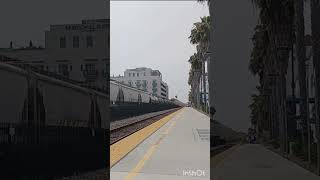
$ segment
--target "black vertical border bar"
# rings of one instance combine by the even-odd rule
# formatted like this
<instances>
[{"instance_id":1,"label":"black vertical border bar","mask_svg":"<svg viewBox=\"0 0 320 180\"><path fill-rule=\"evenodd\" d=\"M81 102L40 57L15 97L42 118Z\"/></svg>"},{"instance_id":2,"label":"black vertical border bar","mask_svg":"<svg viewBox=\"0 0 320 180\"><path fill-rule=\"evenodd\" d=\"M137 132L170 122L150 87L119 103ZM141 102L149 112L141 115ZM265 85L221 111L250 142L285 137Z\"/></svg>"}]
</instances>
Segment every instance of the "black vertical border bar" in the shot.
<instances>
[{"instance_id":1,"label":"black vertical border bar","mask_svg":"<svg viewBox=\"0 0 320 180\"><path fill-rule=\"evenodd\" d=\"M107 86L107 93L108 97L107 101L108 113L108 120L106 130L106 135L107 151L106 149L107 157L107 166L106 179L110 180L110 124L111 120L110 101L110 48L111 42L110 44L111 35L111 31L110 26L111 28L110 13L110 0L105 0L106 2L106 16L109 22L108 25L108 37L107 39L108 49L106 49L107 56L106 67Z\"/></svg>"}]
</instances>

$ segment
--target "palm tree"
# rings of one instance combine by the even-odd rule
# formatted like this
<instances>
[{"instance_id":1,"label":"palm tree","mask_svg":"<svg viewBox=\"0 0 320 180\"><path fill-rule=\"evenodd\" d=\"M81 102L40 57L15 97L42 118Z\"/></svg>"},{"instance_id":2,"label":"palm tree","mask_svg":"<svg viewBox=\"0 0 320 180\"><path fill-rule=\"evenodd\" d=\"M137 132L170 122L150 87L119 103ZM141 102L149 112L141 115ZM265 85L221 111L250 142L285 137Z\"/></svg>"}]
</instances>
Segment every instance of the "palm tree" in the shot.
<instances>
[{"instance_id":1,"label":"palm tree","mask_svg":"<svg viewBox=\"0 0 320 180\"><path fill-rule=\"evenodd\" d=\"M210 109L209 107L210 115L210 119L213 119L213 116L216 111L214 107L213 106L213 66L213 62L212 62L214 58L213 57L213 35L213 4L214 0L196 0L200 3L208 2L207 3L207 4L209 8L209 16L211 17L210 20L209 36L208 41L209 39L209 45L207 53L209 54L209 57L207 63L208 80L209 90L209 95L208 100L209 98L209 103Z\"/></svg>"},{"instance_id":2,"label":"palm tree","mask_svg":"<svg viewBox=\"0 0 320 180\"><path fill-rule=\"evenodd\" d=\"M202 63L200 60L199 55L199 53L194 53L189 59L189 63L191 64L191 68L189 74L189 78L188 82L190 86L191 84L191 91L192 103L198 108L200 104L200 100L199 83L201 75L201 71Z\"/></svg>"},{"instance_id":3,"label":"palm tree","mask_svg":"<svg viewBox=\"0 0 320 180\"><path fill-rule=\"evenodd\" d=\"M270 85L269 80L267 75L270 70L270 59L268 51L269 49L269 44L270 44L266 30L264 26L260 24L258 24L255 29L255 32L252 39L253 43L253 50L252 48L249 64L249 71L255 76L259 76L259 82L260 86L256 88L259 90L259 95L254 95L252 98L254 105L257 96L261 97L265 101L258 101L264 103L263 108L253 109L251 104L250 107L252 114L257 114L257 112L253 112L259 110L259 115L257 120L258 128L257 133L261 133L262 130L266 130L271 132L271 119L270 110L268 109L271 105L269 104L270 94L268 94L266 90L270 89Z\"/></svg>"},{"instance_id":4,"label":"palm tree","mask_svg":"<svg viewBox=\"0 0 320 180\"><path fill-rule=\"evenodd\" d=\"M315 108L316 114L316 134L318 139L317 144L317 168L318 166L317 171L320 176L320 140L319 142L320 136L320 122L319 118L320 112L320 100L319 96L320 88L320 24L319 20L320 14L320 1L318 0L311 0L311 9L312 39L313 39L312 43L313 55L313 59L315 75L315 88L316 86L315 94L315 98L316 110Z\"/></svg>"},{"instance_id":5,"label":"palm tree","mask_svg":"<svg viewBox=\"0 0 320 180\"><path fill-rule=\"evenodd\" d=\"M209 15L204 17L201 17L201 21L199 22L194 23L194 26L189 37L191 44L197 45L197 52L196 54L197 58L195 58L199 61L204 61L202 62L201 63L201 67L198 68L194 70L195 77L194 81L195 85L195 89L196 88L200 87L200 79L202 75L202 84L205 85L205 81L206 81L204 69L205 53L206 53L208 49L209 39L210 19ZM204 98L206 101L206 89L204 85ZM199 103L195 103L198 105L200 104L200 100L199 98ZM200 98L200 94L197 94L198 96ZM197 88L196 91L198 91Z\"/></svg>"},{"instance_id":6,"label":"palm tree","mask_svg":"<svg viewBox=\"0 0 320 180\"><path fill-rule=\"evenodd\" d=\"M261 133L262 129L263 131L263 126L265 122L264 123L263 117L264 119L263 115L265 108L265 100L264 96L261 95L259 91L259 94L254 94L251 96L252 100L252 102L249 106L249 107L251 110L251 122L255 127L256 132ZM257 89L260 89L262 87L257 87Z\"/></svg>"},{"instance_id":7,"label":"palm tree","mask_svg":"<svg viewBox=\"0 0 320 180\"><path fill-rule=\"evenodd\" d=\"M310 126L307 109L308 104L307 103L307 98L306 73L306 66L305 62L306 60L306 56L304 38L305 34L304 27L304 14L303 10L304 6L304 0L296 0L294 4L295 8L296 20L296 56L298 61L299 67L298 65L299 77L299 89L301 101L300 104L300 108L302 124L303 128L302 129L302 138L304 154L306 155L305 159L308 159L309 163L311 161L310 157Z\"/></svg>"},{"instance_id":8,"label":"palm tree","mask_svg":"<svg viewBox=\"0 0 320 180\"><path fill-rule=\"evenodd\" d=\"M254 4L258 6L260 10L259 19L261 24L266 28L269 40L270 40L270 59L274 62L270 63L276 68L275 74L276 76L275 80L276 84L275 95L279 94L279 103L279 132L281 136L281 151L283 154L288 151L287 129L286 104L286 76L288 64L289 52L289 47L292 42L293 12L294 14L293 4L293 0L252 0Z\"/></svg>"}]
</instances>

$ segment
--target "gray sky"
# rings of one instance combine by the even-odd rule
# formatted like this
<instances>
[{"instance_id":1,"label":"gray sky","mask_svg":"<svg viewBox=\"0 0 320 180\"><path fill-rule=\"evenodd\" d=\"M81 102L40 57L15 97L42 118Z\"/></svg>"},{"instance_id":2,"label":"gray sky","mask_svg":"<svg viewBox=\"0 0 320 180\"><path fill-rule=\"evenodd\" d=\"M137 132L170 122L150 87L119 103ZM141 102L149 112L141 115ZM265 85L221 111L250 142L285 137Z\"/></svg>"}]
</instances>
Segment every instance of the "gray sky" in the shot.
<instances>
[{"instance_id":1,"label":"gray sky","mask_svg":"<svg viewBox=\"0 0 320 180\"><path fill-rule=\"evenodd\" d=\"M215 118L226 125L237 130L246 131L250 124L250 111L248 107L251 101L250 96L254 91L258 81L248 72L248 63L252 46L251 37L252 37L254 28L257 22L257 13L252 4L251 0L222 0L218 1L215 1L214 10L214 60L213 60L215 68L213 73L214 75L214 85L215 93L214 95L215 107L217 111Z\"/></svg>"},{"instance_id":2,"label":"gray sky","mask_svg":"<svg viewBox=\"0 0 320 180\"><path fill-rule=\"evenodd\" d=\"M122 75L126 69L138 67L149 67L153 69L157 69L162 72L163 80L168 83L169 89L169 96L172 97L178 94L178 99L187 102L190 88L187 83L190 66L188 62L189 57L196 51L194 46L190 44L188 38L194 22L200 21L200 17L208 15L208 9L206 4L200 4L194 1L112 1L110 7L111 11L110 15L111 21L111 75Z\"/></svg>"},{"instance_id":3,"label":"gray sky","mask_svg":"<svg viewBox=\"0 0 320 180\"><path fill-rule=\"evenodd\" d=\"M44 30L48 29L50 24L56 24L81 23L81 19L102 18L106 18L106 2L103 0L29 0L25 1L17 0L1 0L0 5L0 20L1 24L0 33L0 47L8 47L11 40L15 42L18 45L27 45L30 39L34 41L34 45L44 45Z\"/></svg>"}]
</instances>

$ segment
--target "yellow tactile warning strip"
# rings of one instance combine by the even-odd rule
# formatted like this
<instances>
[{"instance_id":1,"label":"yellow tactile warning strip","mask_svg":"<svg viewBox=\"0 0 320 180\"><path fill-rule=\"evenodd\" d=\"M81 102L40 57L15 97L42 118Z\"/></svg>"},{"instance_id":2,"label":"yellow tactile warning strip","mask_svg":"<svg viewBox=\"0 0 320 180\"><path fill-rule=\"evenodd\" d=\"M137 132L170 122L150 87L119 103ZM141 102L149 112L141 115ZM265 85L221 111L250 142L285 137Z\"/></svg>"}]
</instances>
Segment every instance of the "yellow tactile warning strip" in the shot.
<instances>
[{"instance_id":1,"label":"yellow tactile warning strip","mask_svg":"<svg viewBox=\"0 0 320 180\"><path fill-rule=\"evenodd\" d=\"M222 163L226 158L227 157L234 152L237 148L241 146L241 144L238 144L234 146L221 153L216 155L212 157L211 156L210 162L211 160L211 168L216 168L220 165L222 164Z\"/></svg>"},{"instance_id":2,"label":"yellow tactile warning strip","mask_svg":"<svg viewBox=\"0 0 320 180\"><path fill-rule=\"evenodd\" d=\"M175 126L176 122L176 120L173 120L170 125L162 132L160 138L153 144L150 147L147 151L145 155L143 157L137 164L128 174L125 179L126 180L133 180L138 174L142 169L147 161L149 160L152 155L156 150L159 146L159 145L162 141L169 133L171 129Z\"/></svg>"},{"instance_id":3,"label":"yellow tactile warning strip","mask_svg":"<svg viewBox=\"0 0 320 180\"><path fill-rule=\"evenodd\" d=\"M160 128L170 120L173 119L171 118L183 109L181 109L169 115L142 129L136 132L121 140L110 146L110 168L125 156L143 141L152 134Z\"/></svg>"}]
</instances>

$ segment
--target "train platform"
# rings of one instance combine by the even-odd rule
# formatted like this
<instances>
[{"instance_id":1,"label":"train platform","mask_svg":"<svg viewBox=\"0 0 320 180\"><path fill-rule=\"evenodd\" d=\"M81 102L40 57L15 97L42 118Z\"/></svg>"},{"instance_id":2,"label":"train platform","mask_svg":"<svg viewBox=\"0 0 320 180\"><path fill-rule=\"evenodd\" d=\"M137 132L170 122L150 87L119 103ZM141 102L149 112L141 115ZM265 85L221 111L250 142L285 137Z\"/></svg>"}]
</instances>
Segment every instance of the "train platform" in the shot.
<instances>
[{"instance_id":1,"label":"train platform","mask_svg":"<svg viewBox=\"0 0 320 180\"><path fill-rule=\"evenodd\" d=\"M197 179L210 180L210 135L209 137L210 122L209 117L189 107L185 107L165 117L153 124L123 139L110 147L111 157L110 167L111 165L110 176L112 180L161 180L165 179L176 180L190 180Z\"/></svg>"},{"instance_id":2,"label":"train platform","mask_svg":"<svg viewBox=\"0 0 320 180\"><path fill-rule=\"evenodd\" d=\"M213 158L213 165L212 167L214 180L238 180L242 179L249 180L271 180L282 180L286 179L295 180L320 180L319 176L315 175L292 162L288 160L258 144L247 144L245 145L238 145L231 148L225 152L221 153L218 158Z\"/></svg>"}]
</instances>

